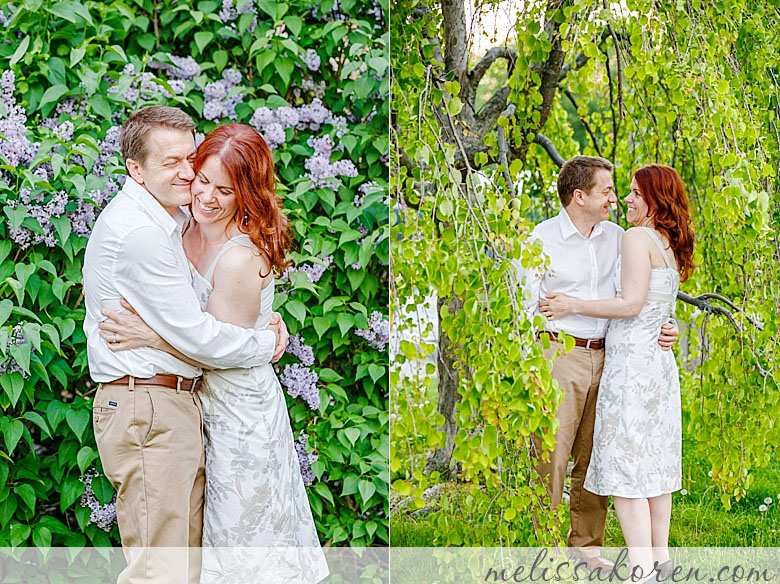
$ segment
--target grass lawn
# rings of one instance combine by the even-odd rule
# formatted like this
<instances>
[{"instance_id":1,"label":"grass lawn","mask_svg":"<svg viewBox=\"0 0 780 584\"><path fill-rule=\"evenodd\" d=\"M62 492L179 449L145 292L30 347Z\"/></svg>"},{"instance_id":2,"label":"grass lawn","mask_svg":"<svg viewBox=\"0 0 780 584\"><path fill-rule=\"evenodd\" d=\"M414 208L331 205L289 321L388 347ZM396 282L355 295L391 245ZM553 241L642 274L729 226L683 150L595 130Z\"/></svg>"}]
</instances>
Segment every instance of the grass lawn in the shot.
<instances>
[{"instance_id":1,"label":"grass lawn","mask_svg":"<svg viewBox=\"0 0 780 584\"><path fill-rule=\"evenodd\" d=\"M693 458L693 448L685 443L683 466L683 488L687 493L678 492L673 495L673 507L670 534L670 545L676 547L780 547L780 464L771 464L755 473L751 487L746 497L738 502L733 502L730 510L726 512L720 501L720 494L707 475L708 469L703 461ZM393 515L391 519L390 542L393 547L424 547L433 546L433 528L424 517L414 518L404 515ZM611 505L607 520L605 545L609 547L623 547L624 541L616 515ZM769 496L772 500L766 511L760 512L759 508ZM565 516L562 531L564 535L568 530L568 516Z\"/></svg>"}]
</instances>

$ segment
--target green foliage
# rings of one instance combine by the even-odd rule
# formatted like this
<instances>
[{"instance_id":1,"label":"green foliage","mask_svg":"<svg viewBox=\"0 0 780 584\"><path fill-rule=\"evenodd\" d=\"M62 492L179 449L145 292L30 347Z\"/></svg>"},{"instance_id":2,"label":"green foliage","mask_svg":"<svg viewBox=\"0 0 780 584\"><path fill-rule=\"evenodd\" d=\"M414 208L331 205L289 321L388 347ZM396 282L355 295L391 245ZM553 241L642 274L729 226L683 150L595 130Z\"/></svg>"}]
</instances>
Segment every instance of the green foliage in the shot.
<instances>
[{"instance_id":1,"label":"green foliage","mask_svg":"<svg viewBox=\"0 0 780 584\"><path fill-rule=\"evenodd\" d=\"M602 155L616 163L615 184L620 197L627 193L632 171L647 163L670 164L680 172L688 189L696 233L696 273L681 289L690 294L717 293L735 302L735 327L726 317L697 311L678 301L677 316L684 333L684 349L679 347L686 429L700 458L708 464L719 501L726 507L747 494L754 471L769 463L780 430L776 423L780 410L777 357L778 307L777 221L779 147L777 130L778 16L773 7L737 1L726 10L702 3L634 2L629 11L577 1L529 9L518 15L515 65L507 83L516 113L485 135L483 147L469 164L451 130L461 124L451 107L463 90L440 60L441 6L434 2L401 2L393 18L394 127L391 189L403 220L393 229L401 241L393 248L397 295L392 298L396 315L434 295L463 309L439 313L440 325L455 345L453 365L459 374L458 435L453 459L462 471L458 478L481 487L474 493L475 517L486 517L485 527L460 534L449 524L436 531L437 543L486 545L508 541L500 534L508 519L496 510L514 508L522 518L538 511L539 500L515 484L532 485L529 457L523 456L526 434L552 428L558 393L518 306L508 263L520 261L526 268L538 260L538 251L524 243L532 224L557 213L559 205L553 188L558 169L546 151L532 143L537 131L548 137L565 160L575 154ZM399 369L393 372L392 474L393 486L419 496L432 479L424 476L420 464L427 450L440 443L442 418L434 416L434 370L410 375ZM553 95L549 117L540 128L544 66L553 46L542 22L560 22L561 48L570 67ZM510 541L531 545L557 538L556 533L510 524ZM400 360L423 359L434 350L432 327L413 349L400 347ZM509 151L508 165L499 160L499 127L505 128ZM394 319L400 334L417 334L415 320ZM502 77L492 74L486 80L492 93ZM618 206L617 221L625 225L623 206ZM466 126L461 142L471 135Z\"/></svg>"},{"instance_id":2,"label":"green foliage","mask_svg":"<svg viewBox=\"0 0 780 584\"><path fill-rule=\"evenodd\" d=\"M331 264L316 283L295 270L281 285L275 301L291 332L312 348L322 405L314 412L299 399L287 398L294 432L309 434L308 448L319 455L312 469L316 478L308 493L321 540L335 545L387 543L388 454L386 353L354 333L368 327L372 312L385 313L389 250L384 156L387 151L387 33L382 19L387 8L364 0L312 5L305 1L239 0L229 16L219 1L46 2L35 0L15 4L0 2L7 24L0 47L0 69L16 73L15 93L34 158L15 165L5 149L0 184L0 200L6 220L0 228L0 350L3 360L0 427L0 545L107 545L118 542L116 526L108 534L89 522L90 511L78 503L84 490L81 475L100 464L93 437L85 336L82 329L81 271L90 218L115 190L124 165L110 136L136 107L158 103L180 106L193 116L203 134L230 120L248 124L257 108L305 107L318 98L330 116L316 123L287 126L275 151L281 197L296 234L293 265ZM314 151L308 139L328 135L337 146L329 160L351 161L358 171L344 174L329 184L310 180L306 163ZM207 87L232 67L242 75L221 101L234 105L215 115ZM200 67L193 76L175 75L170 56L194 56ZM93 479L91 488L102 504L114 494L104 476ZM51 223L32 216L35 206L45 207ZM49 212L64 192L64 209ZM279 367L298 361L287 354ZM313 50L321 65L309 66ZM5 93L3 119L10 117ZM37 234L48 239L29 246Z\"/></svg>"},{"instance_id":3,"label":"green foliage","mask_svg":"<svg viewBox=\"0 0 780 584\"><path fill-rule=\"evenodd\" d=\"M521 545L537 536L546 544L557 537L553 519L541 515L535 528L528 510L540 506L546 490L534 476L528 449L533 431L554 432L554 409L561 396L525 316L515 284L515 262L529 268L540 261L523 243L533 225L523 214L523 201L513 199L504 182L490 180L468 168L456 168L457 145L447 142L435 115L445 124L460 110L459 85L455 80L439 84L433 80L437 67L432 44L422 32L436 26L436 12L426 19L409 20L404 17L413 6L402 2L392 19L395 86L392 98L396 115L393 136L399 156L392 160L391 189L400 210L400 222L394 226L394 279L393 312L396 329L412 334L419 342L401 341L391 374L393 420L391 424L393 488L401 494L421 496L425 488L439 477L424 475L417 453L443 446L442 418L419 398L430 390L433 365L424 363L434 351L433 327L420 331L411 310L437 297L454 300L440 309L438 324L453 343L460 399L456 416L458 428L453 459L460 466L462 480L472 483L465 502L473 522L451 522L446 509L434 513L437 541L453 545ZM399 149L413 162L403 165Z\"/></svg>"}]
</instances>

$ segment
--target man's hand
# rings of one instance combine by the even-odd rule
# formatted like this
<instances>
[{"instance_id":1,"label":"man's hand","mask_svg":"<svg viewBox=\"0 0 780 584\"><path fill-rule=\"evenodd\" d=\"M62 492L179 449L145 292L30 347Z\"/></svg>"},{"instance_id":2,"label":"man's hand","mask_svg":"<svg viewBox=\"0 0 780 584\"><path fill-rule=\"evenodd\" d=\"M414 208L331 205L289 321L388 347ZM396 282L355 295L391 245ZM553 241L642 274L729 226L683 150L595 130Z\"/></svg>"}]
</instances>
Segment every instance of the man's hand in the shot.
<instances>
[{"instance_id":1,"label":"man's hand","mask_svg":"<svg viewBox=\"0 0 780 584\"><path fill-rule=\"evenodd\" d=\"M677 341L679 337L679 330L676 324L671 322L669 322L662 325L658 341L658 343L662 350L670 350Z\"/></svg>"},{"instance_id":2,"label":"man's hand","mask_svg":"<svg viewBox=\"0 0 780 584\"><path fill-rule=\"evenodd\" d=\"M274 330L277 335L277 342L274 354L271 361L274 363L280 360L284 353L289 343L289 339L290 337L286 325L282 319L281 314L277 312L273 312L268 329Z\"/></svg>"}]
</instances>

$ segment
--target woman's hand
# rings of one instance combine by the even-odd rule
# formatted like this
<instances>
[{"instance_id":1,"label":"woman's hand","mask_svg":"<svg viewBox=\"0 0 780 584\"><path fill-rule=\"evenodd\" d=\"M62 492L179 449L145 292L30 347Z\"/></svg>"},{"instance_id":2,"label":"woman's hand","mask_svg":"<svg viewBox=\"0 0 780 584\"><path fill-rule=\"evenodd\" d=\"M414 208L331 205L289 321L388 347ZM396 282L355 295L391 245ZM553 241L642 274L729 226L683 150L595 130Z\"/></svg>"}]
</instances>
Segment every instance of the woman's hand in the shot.
<instances>
[{"instance_id":1,"label":"woman's hand","mask_svg":"<svg viewBox=\"0 0 780 584\"><path fill-rule=\"evenodd\" d=\"M154 330L150 328L125 299L121 299L121 305L133 314L128 315L106 308L101 308L101 314L111 319L99 322L100 335L108 344L109 349L114 352L144 347L149 347L164 350L165 342Z\"/></svg>"},{"instance_id":2,"label":"woman's hand","mask_svg":"<svg viewBox=\"0 0 780 584\"><path fill-rule=\"evenodd\" d=\"M557 320L569 315L576 314L575 307L576 300L563 294L550 294L546 299L539 302L539 308L541 313L549 320Z\"/></svg>"}]
</instances>

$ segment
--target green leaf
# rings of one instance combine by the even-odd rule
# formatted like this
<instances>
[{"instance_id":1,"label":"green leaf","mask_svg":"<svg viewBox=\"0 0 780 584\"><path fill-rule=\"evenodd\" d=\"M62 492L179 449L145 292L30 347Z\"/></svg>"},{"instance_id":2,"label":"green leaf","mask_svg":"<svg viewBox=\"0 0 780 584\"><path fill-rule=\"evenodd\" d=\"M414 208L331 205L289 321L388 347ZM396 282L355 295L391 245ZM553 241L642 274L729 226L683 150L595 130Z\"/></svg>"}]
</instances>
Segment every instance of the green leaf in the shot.
<instances>
[{"instance_id":1,"label":"green leaf","mask_svg":"<svg viewBox=\"0 0 780 584\"><path fill-rule=\"evenodd\" d=\"M33 528L32 539L34 545L39 548L48 548L51 546L52 536L52 532L47 527L43 526L39 523Z\"/></svg>"},{"instance_id":2,"label":"green leaf","mask_svg":"<svg viewBox=\"0 0 780 584\"><path fill-rule=\"evenodd\" d=\"M26 35L11 57L9 64L11 67L17 63L25 54L30 44L30 36Z\"/></svg>"},{"instance_id":3,"label":"green leaf","mask_svg":"<svg viewBox=\"0 0 780 584\"><path fill-rule=\"evenodd\" d=\"M10 222L13 229L18 229L19 227L27 216L28 211L26 206L22 205L17 206L12 208L7 206L3 208L5 213L9 218Z\"/></svg>"},{"instance_id":4,"label":"green leaf","mask_svg":"<svg viewBox=\"0 0 780 584\"><path fill-rule=\"evenodd\" d=\"M295 300L288 300L284 305L284 307L290 315L302 324L303 324L306 318L306 306L302 302Z\"/></svg>"},{"instance_id":5,"label":"green leaf","mask_svg":"<svg viewBox=\"0 0 780 584\"><path fill-rule=\"evenodd\" d=\"M330 491L327 486L321 482L317 482L314 486L313 490L317 493L323 498L329 501L332 505L336 505L335 504L333 497Z\"/></svg>"},{"instance_id":6,"label":"green leaf","mask_svg":"<svg viewBox=\"0 0 780 584\"><path fill-rule=\"evenodd\" d=\"M30 410L25 412L22 417L34 423L40 428L44 435L44 437L52 437L51 431L50 431L46 422L42 416L38 413Z\"/></svg>"},{"instance_id":7,"label":"green leaf","mask_svg":"<svg viewBox=\"0 0 780 584\"><path fill-rule=\"evenodd\" d=\"M80 440L78 441L83 441L83 434L89 423L91 418L90 412L88 410L81 408L77 409L72 407L68 409L65 417L67 424Z\"/></svg>"},{"instance_id":8,"label":"green leaf","mask_svg":"<svg viewBox=\"0 0 780 584\"><path fill-rule=\"evenodd\" d=\"M35 511L36 496L35 492L32 486L28 484L23 484L14 488L14 493L21 498L31 511Z\"/></svg>"},{"instance_id":9,"label":"green leaf","mask_svg":"<svg viewBox=\"0 0 780 584\"><path fill-rule=\"evenodd\" d=\"M3 374L0 378L0 384L11 402L11 404L15 406L18 401L24 386L24 379L21 373L17 372Z\"/></svg>"},{"instance_id":10,"label":"green leaf","mask_svg":"<svg viewBox=\"0 0 780 584\"><path fill-rule=\"evenodd\" d=\"M13 307L13 302L8 299L3 299L0 303L0 325L3 325L7 320L12 311Z\"/></svg>"},{"instance_id":11,"label":"green leaf","mask_svg":"<svg viewBox=\"0 0 780 584\"><path fill-rule=\"evenodd\" d=\"M36 351L41 352L41 339L40 335L41 327L36 323L23 323L22 328L26 341L28 341L32 344Z\"/></svg>"},{"instance_id":12,"label":"green leaf","mask_svg":"<svg viewBox=\"0 0 780 584\"><path fill-rule=\"evenodd\" d=\"M101 504L108 504L112 499L115 491L109 480L104 475L100 475L92 479L92 488L98 500Z\"/></svg>"},{"instance_id":13,"label":"green leaf","mask_svg":"<svg viewBox=\"0 0 780 584\"><path fill-rule=\"evenodd\" d=\"M15 449L24 431L24 426L22 422L16 419L7 419L7 422L3 424L3 434L8 453L11 454Z\"/></svg>"},{"instance_id":14,"label":"green leaf","mask_svg":"<svg viewBox=\"0 0 780 584\"><path fill-rule=\"evenodd\" d=\"M46 105L51 104L55 104L70 90L64 85L56 85L47 89L44 93L38 106L38 110L43 110Z\"/></svg>"},{"instance_id":15,"label":"green leaf","mask_svg":"<svg viewBox=\"0 0 780 584\"><path fill-rule=\"evenodd\" d=\"M62 490L60 501L60 508L63 512L74 503L81 495L84 492L85 486L81 481L73 477L68 477L66 480Z\"/></svg>"},{"instance_id":16,"label":"green leaf","mask_svg":"<svg viewBox=\"0 0 780 584\"><path fill-rule=\"evenodd\" d=\"M228 61L228 56L227 52L222 50L218 50L213 53L212 58L217 70L221 72L225 67Z\"/></svg>"},{"instance_id":17,"label":"green leaf","mask_svg":"<svg viewBox=\"0 0 780 584\"><path fill-rule=\"evenodd\" d=\"M358 476L353 474L345 477L343 483L342 493L341 494L342 496L349 495L356 493L358 489Z\"/></svg>"},{"instance_id":18,"label":"green leaf","mask_svg":"<svg viewBox=\"0 0 780 584\"><path fill-rule=\"evenodd\" d=\"M60 344L59 333L56 328L52 325L47 323L40 328L45 333L46 333L52 343L55 347L58 353L61 352L61 348Z\"/></svg>"},{"instance_id":19,"label":"green leaf","mask_svg":"<svg viewBox=\"0 0 780 584\"><path fill-rule=\"evenodd\" d=\"M354 326L354 318L353 316L343 312L337 314L336 320L340 331L342 335L346 335L349 330Z\"/></svg>"},{"instance_id":20,"label":"green leaf","mask_svg":"<svg viewBox=\"0 0 780 584\"><path fill-rule=\"evenodd\" d=\"M373 363L371 363L368 368L370 376L374 382L378 381L382 377L385 375L386 370L384 366Z\"/></svg>"},{"instance_id":21,"label":"green leaf","mask_svg":"<svg viewBox=\"0 0 780 584\"><path fill-rule=\"evenodd\" d=\"M79 451L77 455L77 463L79 469L83 474L92 462L98 455L90 446L83 446Z\"/></svg>"},{"instance_id":22,"label":"green leaf","mask_svg":"<svg viewBox=\"0 0 780 584\"><path fill-rule=\"evenodd\" d=\"M348 428L344 430L344 431L350 443L354 446L359 437L361 433L359 429L355 428Z\"/></svg>"},{"instance_id":23,"label":"green leaf","mask_svg":"<svg viewBox=\"0 0 780 584\"><path fill-rule=\"evenodd\" d=\"M303 23L300 17L295 15L290 14L285 17L284 21L287 27L295 38L300 37L300 33L302 29Z\"/></svg>"},{"instance_id":24,"label":"green leaf","mask_svg":"<svg viewBox=\"0 0 780 584\"><path fill-rule=\"evenodd\" d=\"M343 377L333 370L329 368L322 368L318 370L318 375L320 380L326 382L336 382L343 379Z\"/></svg>"},{"instance_id":25,"label":"green leaf","mask_svg":"<svg viewBox=\"0 0 780 584\"><path fill-rule=\"evenodd\" d=\"M84 56L86 52L86 47L82 46L72 50L70 56L70 67L72 68L81 61Z\"/></svg>"},{"instance_id":26,"label":"green leaf","mask_svg":"<svg viewBox=\"0 0 780 584\"><path fill-rule=\"evenodd\" d=\"M376 487L371 481L365 480L360 480L358 488L364 505L367 504L376 491Z\"/></svg>"},{"instance_id":27,"label":"green leaf","mask_svg":"<svg viewBox=\"0 0 780 584\"><path fill-rule=\"evenodd\" d=\"M328 317L315 317L313 321L314 328L317 333L319 338L321 339L324 333L330 328L331 324L331 319Z\"/></svg>"},{"instance_id":28,"label":"green leaf","mask_svg":"<svg viewBox=\"0 0 780 584\"><path fill-rule=\"evenodd\" d=\"M197 32L194 36L195 43L199 51L202 55L206 46L212 41L214 37L213 33L209 32Z\"/></svg>"},{"instance_id":29,"label":"green leaf","mask_svg":"<svg viewBox=\"0 0 780 584\"><path fill-rule=\"evenodd\" d=\"M290 59L285 57L277 58L273 62L275 68L283 82L283 87L286 88L289 84L292 72L295 66L294 62Z\"/></svg>"},{"instance_id":30,"label":"green leaf","mask_svg":"<svg viewBox=\"0 0 780 584\"><path fill-rule=\"evenodd\" d=\"M95 94L90 98L89 103L92 110L93 111L104 119L111 119L113 112L109 103L101 94Z\"/></svg>"},{"instance_id":31,"label":"green leaf","mask_svg":"<svg viewBox=\"0 0 780 584\"><path fill-rule=\"evenodd\" d=\"M28 341L24 343L10 348L9 353L22 370L29 374L30 370L30 362L32 346Z\"/></svg>"}]
</instances>

